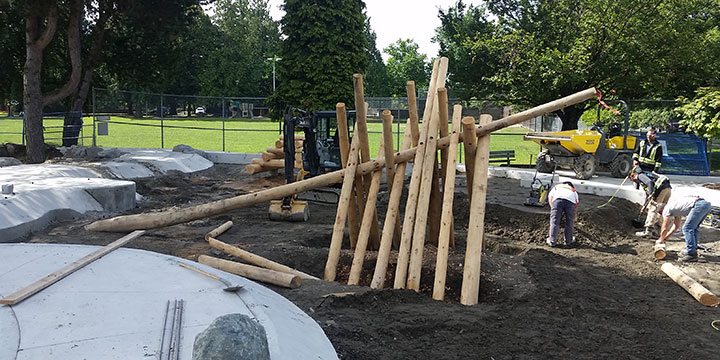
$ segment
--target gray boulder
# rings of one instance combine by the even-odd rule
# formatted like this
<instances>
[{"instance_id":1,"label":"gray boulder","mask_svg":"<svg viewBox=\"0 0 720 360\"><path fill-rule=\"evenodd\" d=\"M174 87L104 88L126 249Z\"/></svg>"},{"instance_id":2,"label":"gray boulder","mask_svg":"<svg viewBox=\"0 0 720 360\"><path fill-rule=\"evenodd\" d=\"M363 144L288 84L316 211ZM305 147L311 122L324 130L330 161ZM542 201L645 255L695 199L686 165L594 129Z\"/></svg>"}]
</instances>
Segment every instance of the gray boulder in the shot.
<instances>
[{"instance_id":1,"label":"gray boulder","mask_svg":"<svg viewBox=\"0 0 720 360\"><path fill-rule=\"evenodd\" d=\"M269 360L270 358L266 334L262 325L244 314L229 314L216 318L207 329L197 335L194 342L192 360L237 360L242 359Z\"/></svg>"},{"instance_id":2,"label":"gray boulder","mask_svg":"<svg viewBox=\"0 0 720 360\"><path fill-rule=\"evenodd\" d=\"M181 144L174 146L172 151L175 152L179 152L192 154L196 154L202 157L207 159L207 155L204 151L195 149L190 146L182 144Z\"/></svg>"},{"instance_id":3,"label":"gray boulder","mask_svg":"<svg viewBox=\"0 0 720 360\"><path fill-rule=\"evenodd\" d=\"M11 157L0 157L0 167L10 166L21 165L22 163L21 161L15 158Z\"/></svg>"}]
</instances>

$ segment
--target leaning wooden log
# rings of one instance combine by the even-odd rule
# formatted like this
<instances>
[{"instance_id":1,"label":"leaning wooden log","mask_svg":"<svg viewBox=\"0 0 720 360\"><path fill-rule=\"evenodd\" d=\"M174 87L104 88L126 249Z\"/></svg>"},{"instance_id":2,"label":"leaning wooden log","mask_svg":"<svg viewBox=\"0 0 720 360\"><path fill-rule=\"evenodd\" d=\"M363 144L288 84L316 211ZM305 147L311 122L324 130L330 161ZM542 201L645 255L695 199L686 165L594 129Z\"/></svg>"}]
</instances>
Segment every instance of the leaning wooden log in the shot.
<instances>
[{"instance_id":1,"label":"leaning wooden log","mask_svg":"<svg viewBox=\"0 0 720 360\"><path fill-rule=\"evenodd\" d=\"M344 169L347 165L350 145L349 142L349 133L347 123L346 107L344 103L340 102L336 104L337 124L337 131L340 149L342 166ZM350 198L348 212L348 229L351 249L355 247L359 233L359 222L358 218L356 197L354 193L350 195Z\"/></svg>"},{"instance_id":2,"label":"leaning wooden log","mask_svg":"<svg viewBox=\"0 0 720 360\"><path fill-rule=\"evenodd\" d=\"M217 258L205 255L200 255L198 259L199 263L213 267L217 269L242 276L249 279L289 288L298 288L301 284L301 279L299 276L277 271L231 261Z\"/></svg>"},{"instance_id":3,"label":"leaning wooden log","mask_svg":"<svg viewBox=\"0 0 720 360\"><path fill-rule=\"evenodd\" d=\"M439 234L438 245L433 292L433 299L438 300L444 300L449 248L453 234L452 230L453 224L453 206L455 182L458 143L460 130L460 119L463 108L459 105L455 105L453 113L452 129L448 151L448 161L446 165L444 180L445 180L443 195L440 236Z\"/></svg>"},{"instance_id":4,"label":"leaning wooden log","mask_svg":"<svg viewBox=\"0 0 720 360\"><path fill-rule=\"evenodd\" d=\"M189 207L158 212L119 216L94 222L84 227L90 231L101 231L124 232L140 229L148 229L168 226L208 217L281 198L314 189L335 184L343 180L344 170L339 170L304 180L272 188L204 204ZM596 91L593 87L574 94L512 115L476 129L476 136L485 135L495 131L574 104L580 103L596 96ZM370 173L384 167L385 162L383 157L358 166L357 171L361 173ZM396 163L402 163L414 158L418 148L414 147L400 152L395 155ZM438 140L438 148L449 146L449 137Z\"/></svg>"},{"instance_id":5,"label":"leaning wooden log","mask_svg":"<svg viewBox=\"0 0 720 360\"><path fill-rule=\"evenodd\" d=\"M463 278L460 301L463 305L474 305L478 303L479 287L481 268L481 260L484 236L484 225L489 158L490 135L479 137L474 166L475 170L470 209L469 222L467 233L466 250L464 265ZM480 126L487 126L488 117L480 117Z\"/></svg>"},{"instance_id":6,"label":"leaning wooden log","mask_svg":"<svg viewBox=\"0 0 720 360\"><path fill-rule=\"evenodd\" d=\"M393 183L395 165L394 161L393 136L392 129L393 117L389 110L385 110L382 112L383 124L383 144L390 144L385 146L384 145L385 165L386 179L386 183L388 186Z\"/></svg>"},{"instance_id":7,"label":"leaning wooden log","mask_svg":"<svg viewBox=\"0 0 720 360\"><path fill-rule=\"evenodd\" d=\"M440 70L440 60L436 59L434 64L430 82L424 114L424 119L415 152L412 172L406 201L405 212L402 229L394 282L394 288L398 289L405 288L407 280L407 273L410 257L417 204L419 194L419 190L428 129L437 88L437 81Z\"/></svg>"},{"instance_id":8,"label":"leaning wooden log","mask_svg":"<svg viewBox=\"0 0 720 360\"><path fill-rule=\"evenodd\" d=\"M383 171L379 170L372 174L371 184L369 188L365 210L363 216L358 239L355 249L348 281L348 285L358 285L365 257L366 250L368 246L373 215L376 211L376 205L382 172ZM384 151L384 144L381 142L379 149L379 157Z\"/></svg>"},{"instance_id":9,"label":"leaning wooden log","mask_svg":"<svg viewBox=\"0 0 720 360\"><path fill-rule=\"evenodd\" d=\"M353 74L353 80L354 96L356 112L356 130L353 134L353 137L360 137L360 164L371 161L371 157L369 148L369 144L367 124L367 109L364 97L364 93L363 78L361 74ZM370 249L377 249L380 240L379 233L379 228L376 210L373 208L372 217L372 228L370 234ZM372 176L369 174L363 174L363 188L364 194L368 194ZM358 193L358 201L363 214L367 199L366 195L360 198Z\"/></svg>"},{"instance_id":10,"label":"leaning wooden log","mask_svg":"<svg viewBox=\"0 0 720 360\"><path fill-rule=\"evenodd\" d=\"M399 234L396 224L399 225L398 216L399 218L399 208L404 182L404 174L408 162L402 162L397 165L397 176L393 179L392 188L390 192L384 224L382 230L381 243L378 251L376 264L372 281L371 282L371 288L383 288L392 244L395 238L395 233ZM401 146L401 151L407 149L411 146L412 140L411 130L409 124L411 120L408 120Z\"/></svg>"},{"instance_id":11,"label":"leaning wooden log","mask_svg":"<svg viewBox=\"0 0 720 360\"><path fill-rule=\"evenodd\" d=\"M435 151L435 158L433 164L433 171L431 184L430 199L428 222L428 242L437 246L439 237L442 206L442 196L440 188L444 185L444 179L441 185L440 181L447 165L447 149L441 149L442 170L439 168L437 160L437 151ZM438 93L438 126L440 134L440 138L448 136L448 102L446 90Z\"/></svg>"},{"instance_id":12,"label":"leaning wooden log","mask_svg":"<svg viewBox=\"0 0 720 360\"><path fill-rule=\"evenodd\" d=\"M430 195L435 178L433 175L437 161L437 139L439 116L438 101L436 97L431 119L429 123L426 144L425 155L423 160L421 180L419 190L420 192L417 205L407 280L407 288L418 291L420 287L420 280L422 269L422 261L425 245L430 203ZM439 84L437 89L438 97L442 96L441 94L446 91L444 87L440 87ZM440 72L438 78L440 83L444 83L444 73Z\"/></svg>"},{"instance_id":13,"label":"leaning wooden log","mask_svg":"<svg viewBox=\"0 0 720 360\"><path fill-rule=\"evenodd\" d=\"M354 180L359 161L358 154L360 138L354 135L348 157L348 163L345 169L341 170L344 174L343 182L341 190L341 194L337 209L329 251L328 258L324 272L324 278L327 282L335 280L344 231L345 224L349 205L352 194Z\"/></svg>"},{"instance_id":14,"label":"leaning wooden log","mask_svg":"<svg viewBox=\"0 0 720 360\"><path fill-rule=\"evenodd\" d=\"M467 116L462 119L462 138L464 146L465 164L466 172L465 170L468 194L468 199L472 199L472 190L475 156L477 144L477 137L475 131L475 118ZM486 116L485 114L480 116Z\"/></svg>"},{"instance_id":15,"label":"leaning wooden log","mask_svg":"<svg viewBox=\"0 0 720 360\"><path fill-rule=\"evenodd\" d=\"M215 238L221 234L225 232L231 227L233 226L233 222L231 221L227 221L218 227L212 230L205 235L205 240L207 241L211 238Z\"/></svg>"},{"instance_id":16,"label":"leaning wooden log","mask_svg":"<svg viewBox=\"0 0 720 360\"><path fill-rule=\"evenodd\" d=\"M704 287L693 279L685 274L682 270L670 263L665 263L661 266L661 270L669 276L674 281L689 293L698 301L703 305L716 307L719 303L718 297Z\"/></svg>"},{"instance_id":17,"label":"leaning wooden log","mask_svg":"<svg viewBox=\"0 0 720 360\"><path fill-rule=\"evenodd\" d=\"M408 81L406 85L406 89L408 101L409 119L409 125L411 130L412 142L412 147L416 147L418 143L419 135L420 137L418 120L419 121L417 106L417 102L415 86L415 81ZM432 76L431 79L432 82Z\"/></svg>"},{"instance_id":18,"label":"leaning wooden log","mask_svg":"<svg viewBox=\"0 0 720 360\"><path fill-rule=\"evenodd\" d=\"M247 251L235 246L226 243L216 239L213 236L206 239L210 246L223 252L238 258L254 265L268 269L298 276L303 279L307 279L320 280L318 278L297 270Z\"/></svg>"}]
</instances>

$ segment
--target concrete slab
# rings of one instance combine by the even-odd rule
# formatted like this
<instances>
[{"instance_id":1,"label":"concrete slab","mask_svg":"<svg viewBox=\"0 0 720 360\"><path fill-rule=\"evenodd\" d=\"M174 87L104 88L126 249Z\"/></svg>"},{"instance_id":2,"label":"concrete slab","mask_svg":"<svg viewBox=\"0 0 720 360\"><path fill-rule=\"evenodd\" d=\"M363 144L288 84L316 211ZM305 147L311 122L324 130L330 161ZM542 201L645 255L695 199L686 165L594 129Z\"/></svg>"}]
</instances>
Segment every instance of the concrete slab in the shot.
<instances>
[{"instance_id":1,"label":"concrete slab","mask_svg":"<svg viewBox=\"0 0 720 360\"><path fill-rule=\"evenodd\" d=\"M236 153L232 152L212 151L205 151L208 159L214 163L229 164L250 164L253 158L259 158L261 154L259 153Z\"/></svg>"},{"instance_id":2,"label":"concrete slab","mask_svg":"<svg viewBox=\"0 0 720 360\"><path fill-rule=\"evenodd\" d=\"M199 264L166 255L134 249L118 249L20 303L12 306L0 306L0 329L3 335L0 341L0 359L137 359L158 356L167 300L183 299L186 303L181 335L180 358L190 359L195 336L206 328L217 317L232 313L242 313L258 321L266 330L271 359L338 359L334 349L322 330L314 321L293 304L274 292L252 281ZM0 263L0 295L7 295L61 268L67 264L97 249L95 246L43 244L0 244L0 250L9 261ZM225 292L223 283L179 266L179 262L186 263L244 286L238 293Z\"/></svg>"}]
</instances>

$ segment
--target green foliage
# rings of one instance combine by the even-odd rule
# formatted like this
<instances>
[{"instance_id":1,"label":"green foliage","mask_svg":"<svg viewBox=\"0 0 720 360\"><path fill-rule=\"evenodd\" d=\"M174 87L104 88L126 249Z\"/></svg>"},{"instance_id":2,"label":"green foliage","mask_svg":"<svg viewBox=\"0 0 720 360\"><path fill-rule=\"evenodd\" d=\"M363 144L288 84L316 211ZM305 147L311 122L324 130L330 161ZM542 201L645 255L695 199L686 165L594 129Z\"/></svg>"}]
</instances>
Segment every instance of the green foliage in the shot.
<instances>
[{"instance_id":1,"label":"green foliage","mask_svg":"<svg viewBox=\"0 0 720 360\"><path fill-rule=\"evenodd\" d=\"M629 120L631 128L636 129L646 128L667 129L669 124L673 122L677 117L671 109L655 109L648 108L635 111L631 111Z\"/></svg>"},{"instance_id":2,"label":"green foliage","mask_svg":"<svg viewBox=\"0 0 720 360\"><path fill-rule=\"evenodd\" d=\"M277 63L277 73L279 84L275 93L269 100L273 105L275 116L280 117L284 106L290 105L308 110L321 110L334 109L337 102L345 102L349 108L353 107L353 73L365 73L368 65L368 58L366 54L367 40L364 31L365 27L364 2L360 0L286 0L284 7L286 13L281 22L284 37L279 56L283 59Z\"/></svg>"},{"instance_id":3,"label":"green foliage","mask_svg":"<svg viewBox=\"0 0 720 360\"><path fill-rule=\"evenodd\" d=\"M696 90L696 96L691 100L682 96L676 100L682 104L674 110L682 115L683 119L680 121L680 125L700 136L711 138L715 138L720 137L720 88L714 87L704 87Z\"/></svg>"},{"instance_id":4,"label":"green foliage","mask_svg":"<svg viewBox=\"0 0 720 360\"><path fill-rule=\"evenodd\" d=\"M387 67L390 83L390 92L392 96L406 96L406 85L407 81L411 80L415 81L416 89L428 88L431 68L426 55L418 52L418 45L413 41L409 39L404 40L400 39L383 50L389 55L387 63Z\"/></svg>"},{"instance_id":5,"label":"green foliage","mask_svg":"<svg viewBox=\"0 0 720 360\"><path fill-rule=\"evenodd\" d=\"M368 68L364 80L365 95L375 97L386 97L390 96L389 78L386 66L376 45L376 35L370 26L369 18L367 18L364 27L364 33L367 40L368 46L366 50L366 55L368 59Z\"/></svg>"}]
</instances>

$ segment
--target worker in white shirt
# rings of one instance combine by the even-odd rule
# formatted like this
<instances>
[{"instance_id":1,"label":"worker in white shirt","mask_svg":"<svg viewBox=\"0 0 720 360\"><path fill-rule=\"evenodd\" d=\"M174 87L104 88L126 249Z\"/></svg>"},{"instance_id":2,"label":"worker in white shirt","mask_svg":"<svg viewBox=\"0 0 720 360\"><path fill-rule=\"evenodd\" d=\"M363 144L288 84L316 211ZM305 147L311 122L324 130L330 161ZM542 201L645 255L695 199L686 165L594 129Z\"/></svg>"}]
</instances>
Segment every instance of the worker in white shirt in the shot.
<instances>
[{"instance_id":1,"label":"worker in white shirt","mask_svg":"<svg viewBox=\"0 0 720 360\"><path fill-rule=\"evenodd\" d=\"M681 217L686 216L686 220L682 228L686 244L686 249L681 254L680 261L687 262L694 262L698 261L699 226L711 211L711 203L697 196L679 196L671 198L669 203L665 207L662 212L663 218L660 237L657 241L658 244L663 244L680 226Z\"/></svg>"},{"instance_id":2,"label":"worker in white shirt","mask_svg":"<svg viewBox=\"0 0 720 360\"><path fill-rule=\"evenodd\" d=\"M574 225L577 215L577 207L579 200L578 195L572 183L568 181L554 186L550 192L548 198L551 207L550 216L550 229L549 236L546 240L547 244L552 247L557 246L557 235L563 215L565 216L565 220L564 237L566 246L572 246L575 242L573 234L574 232Z\"/></svg>"}]
</instances>

